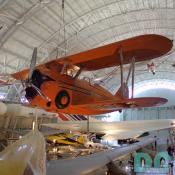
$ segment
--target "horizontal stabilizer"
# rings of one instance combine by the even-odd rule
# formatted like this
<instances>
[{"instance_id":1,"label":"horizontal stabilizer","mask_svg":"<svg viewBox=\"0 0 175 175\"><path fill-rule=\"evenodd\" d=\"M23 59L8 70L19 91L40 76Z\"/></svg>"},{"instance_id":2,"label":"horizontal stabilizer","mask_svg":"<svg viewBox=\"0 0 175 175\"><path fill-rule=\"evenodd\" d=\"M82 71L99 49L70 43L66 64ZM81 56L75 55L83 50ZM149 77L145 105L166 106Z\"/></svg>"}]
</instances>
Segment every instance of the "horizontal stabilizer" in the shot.
<instances>
[{"instance_id":1,"label":"horizontal stabilizer","mask_svg":"<svg viewBox=\"0 0 175 175\"><path fill-rule=\"evenodd\" d=\"M96 101L86 104L79 105L77 106L82 107L86 108L86 107L94 109L103 110L111 110L116 111L122 109L138 108L149 107L157 106L165 104L168 100L164 98L156 97L142 97L142 98L120 99L116 98L118 99L106 100Z\"/></svg>"}]
</instances>

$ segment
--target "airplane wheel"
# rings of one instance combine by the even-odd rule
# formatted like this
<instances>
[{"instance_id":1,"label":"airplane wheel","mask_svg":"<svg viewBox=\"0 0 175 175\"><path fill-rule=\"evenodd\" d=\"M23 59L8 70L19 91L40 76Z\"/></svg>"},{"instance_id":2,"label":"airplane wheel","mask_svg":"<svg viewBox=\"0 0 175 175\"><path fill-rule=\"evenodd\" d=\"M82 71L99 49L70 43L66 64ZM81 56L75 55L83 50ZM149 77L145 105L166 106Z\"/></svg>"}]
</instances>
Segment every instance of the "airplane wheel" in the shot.
<instances>
[{"instance_id":1,"label":"airplane wheel","mask_svg":"<svg viewBox=\"0 0 175 175\"><path fill-rule=\"evenodd\" d=\"M122 113L122 110L120 108L119 113Z\"/></svg>"},{"instance_id":2,"label":"airplane wheel","mask_svg":"<svg viewBox=\"0 0 175 175\"><path fill-rule=\"evenodd\" d=\"M57 108L62 109L66 108L70 103L70 97L67 91L63 90L61 91L60 91L56 97L55 101Z\"/></svg>"}]
</instances>

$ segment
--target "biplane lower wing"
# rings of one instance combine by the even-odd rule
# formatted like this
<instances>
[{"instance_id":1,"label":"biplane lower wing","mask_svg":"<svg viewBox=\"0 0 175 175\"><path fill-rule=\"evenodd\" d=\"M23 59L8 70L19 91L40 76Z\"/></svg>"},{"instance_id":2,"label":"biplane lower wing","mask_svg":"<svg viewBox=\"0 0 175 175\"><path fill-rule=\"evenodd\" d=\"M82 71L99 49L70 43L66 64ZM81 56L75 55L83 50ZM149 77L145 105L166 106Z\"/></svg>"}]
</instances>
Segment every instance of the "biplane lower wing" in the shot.
<instances>
[{"instance_id":1,"label":"biplane lower wing","mask_svg":"<svg viewBox=\"0 0 175 175\"><path fill-rule=\"evenodd\" d=\"M95 101L88 104L81 104L76 106L83 108L87 108L99 110L114 110L112 111L123 109L132 108L136 108L149 107L158 106L163 104L167 102L168 100L164 98L156 97L143 97L141 98L122 99L118 100L120 99L114 100L116 99L110 100Z\"/></svg>"},{"instance_id":2,"label":"biplane lower wing","mask_svg":"<svg viewBox=\"0 0 175 175\"><path fill-rule=\"evenodd\" d=\"M66 64L64 63L72 65L77 66L84 70L91 71L120 65L120 57L119 50L122 49L123 57L123 64L127 64L131 62L131 60L134 56L136 62L138 62L153 59L161 56L165 54L170 51L173 45L172 41L169 39L163 36L152 34L146 34L148 35L143 35L134 37L132 38L117 42L107 45L93 49L79 53L65 57L56 59L41 65L36 66L36 69L40 69L41 71L47 69L53 70L54 71L58 71L62 65ZM26 70L12 74L13 77L17 79L25 79L29 71L27 68Z\"/></svg>"}]
</instances>

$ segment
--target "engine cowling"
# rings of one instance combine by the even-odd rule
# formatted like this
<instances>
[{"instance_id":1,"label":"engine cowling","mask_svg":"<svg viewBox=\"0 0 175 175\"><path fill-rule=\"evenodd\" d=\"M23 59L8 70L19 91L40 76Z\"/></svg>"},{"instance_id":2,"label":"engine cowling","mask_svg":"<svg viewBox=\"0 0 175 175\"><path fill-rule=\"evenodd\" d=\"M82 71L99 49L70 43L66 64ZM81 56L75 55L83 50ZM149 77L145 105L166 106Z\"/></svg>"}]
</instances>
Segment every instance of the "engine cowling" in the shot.
<instances>
[{"instance_id":1,"label":"engine cowling","mask_svg":"<svg viewBox=\"0 0 175 175\"><path fill-rule=\"evenodd\" d=\"M50 81L54 81L53 79L46 75L45 75L38 70L36 68L36 71L35 69L31 78L31 83L37 87L39 89L40 89L42 84L45 82ZM37 90L33 87L32 86L28 86L28 88L27 86L25 90L26 94L25 97L29 100L31 100L35 98L38 94Z\"/></svg>"}]
</instances>

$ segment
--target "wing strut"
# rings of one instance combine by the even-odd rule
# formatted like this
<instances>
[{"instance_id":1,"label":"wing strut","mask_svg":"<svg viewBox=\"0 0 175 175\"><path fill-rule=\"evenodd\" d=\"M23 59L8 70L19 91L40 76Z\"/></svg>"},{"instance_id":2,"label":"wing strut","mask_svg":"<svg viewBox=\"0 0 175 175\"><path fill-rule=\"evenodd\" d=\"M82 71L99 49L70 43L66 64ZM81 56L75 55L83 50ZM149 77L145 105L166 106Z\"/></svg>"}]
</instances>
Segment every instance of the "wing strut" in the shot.
<instances>
[{"instance_id":1,"label":"wing strut","mask_svg":"<svg viewBox=\"0 0 175 175\"><path fill-rule=\"evenodd\" d=\"M124 91L123 78L123 57L122 46L119 50L120 60L120 64L121 78L121 87L122 93L122 97L124 97Z\"/></svg>"},{"instance_id":2,"label":"wing strut","mask_svg":"<svg viewBox=\"0 0 175 175\"><path fill-rule=\"evenodd\" d=\"M61 74L65 74L63 73L67 72L67 68L68 64L69 63L65 62L62 68L61 73Z\"/></svg>"},{"instance_id":3,"label":"wing strut","mask_svg":"<svg viewBox=\"0 0 175 175\"><path fill-rule=\"evenodd\" d=\"M132 73L132 91L131 98L133 98L134 92L134 80L135 64L135 57L132 57L128 73L126 80L127 81L124 81L123 72L123 63L124 59L122 50L122 46L119 50L120 62L121 79L121 94L122 98L129 98L128 83L131 73Z\"/></svg>"},{"instance_id":4,"label":"wing strut","mask_svg":"<svg viewBox=\"0 0 175 175\"><path fill-rule=\"evenodd\" d=\"M82 72L82 68L80 66L80 68L74 77L74 79L77 79L81 73Z\"/></svg>"},{"instance_id":5,"label":"wing strut","mask_svg":"<svg viewBox=\"0 0 175 175\"><path fill-rule=\"evenodd\" d=\"M87 117L87 134L89 134L89 124L90 126L89 119L89 114Z\"/></svg>"},{"instance_id":6,"label":"wing strut","mask_svg":"<svg viewBox=\"0 0 175 175\"><path fill-rule=\"evenodd\" d=\"M131 98L133 98L134 94L134 79L135 65L135 58L133 56L132 61L132 91Z\"/></svg>"}]
</instances>

